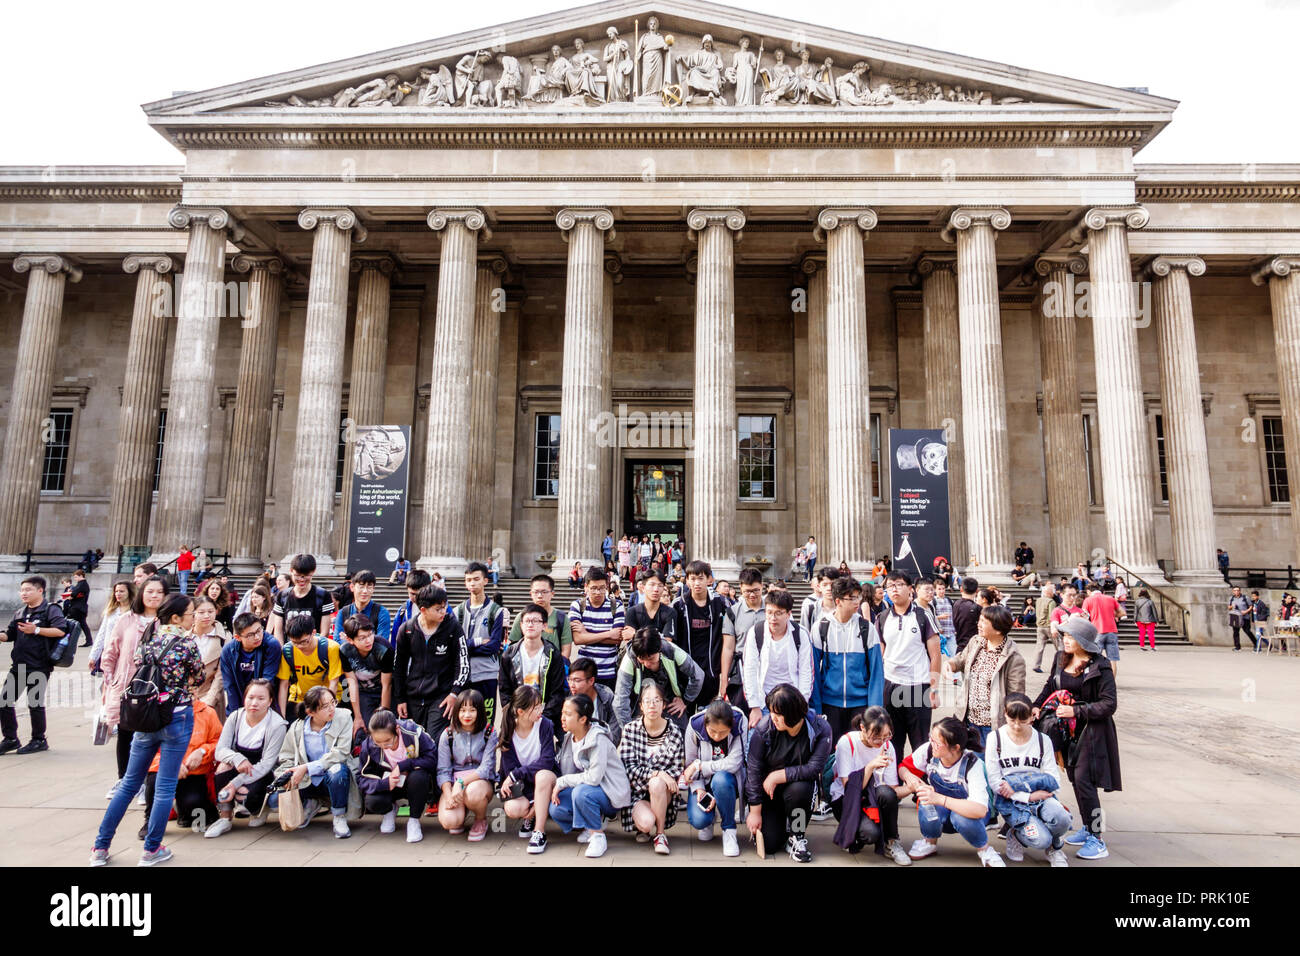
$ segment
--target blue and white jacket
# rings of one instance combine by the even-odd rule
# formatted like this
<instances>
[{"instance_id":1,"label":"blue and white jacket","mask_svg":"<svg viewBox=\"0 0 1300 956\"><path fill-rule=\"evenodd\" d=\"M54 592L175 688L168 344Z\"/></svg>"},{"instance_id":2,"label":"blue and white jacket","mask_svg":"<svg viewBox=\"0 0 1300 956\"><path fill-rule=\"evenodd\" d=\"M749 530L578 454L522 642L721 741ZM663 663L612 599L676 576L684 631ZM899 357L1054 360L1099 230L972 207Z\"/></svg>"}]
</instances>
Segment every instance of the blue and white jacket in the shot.
<instances>
[{"instance_id":1,"label":"blue and white jacket","mask_svg":"<svg viewBox=\"0 0 1300 956\"><path fill-rule=\"evenodd\" d=\"M868 706L884 706L884 671L881 643L874 623L855 613L846 624L842 624L832 615L823 616L810 630L814 676L810 706L819 713L825 705L843 708L856 708Z\"/></svg>"}]
</instances>

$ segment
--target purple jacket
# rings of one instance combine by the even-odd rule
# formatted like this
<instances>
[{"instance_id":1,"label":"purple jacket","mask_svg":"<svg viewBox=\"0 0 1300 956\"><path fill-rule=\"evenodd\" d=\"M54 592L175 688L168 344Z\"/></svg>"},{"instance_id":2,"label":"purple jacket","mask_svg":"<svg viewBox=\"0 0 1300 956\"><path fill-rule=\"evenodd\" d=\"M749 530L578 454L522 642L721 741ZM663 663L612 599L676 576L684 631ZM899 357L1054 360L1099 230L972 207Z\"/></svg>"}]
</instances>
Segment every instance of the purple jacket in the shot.
<instances>
[{"instance_id":1,"label":"purple jacket","mask_svg":"<svg viewBox=\"0 0 1300 956\"><path fill-rule=\"evenodd\" d=\"M419 725L409 720L399 718L397 731L407 752L407 758L399 763L399 770L406 775L417 769L424 769L432 778L437 772L437 748L433 741ZM390 770L379 747L367 736L361 745L357 778L359 788L363 794L389 793L390 789L388 779Z\"/></svg>"},{"instance_id":2,"label":"purple jacket","mask_svg":"<svg viewBox=\"0 0 1300 956\"><path fill-rule=\"evenodd\" d=\"M505 748L501 752L501 758L499 782L503 782L512 771L517 779L533 780L536 773L541 770L549 770L553 772L557 770L554 734L552 722L544 716L538 720L540 743L540 754L536 761L525 766L521 764L515 752L512 741L503 741Z\"/></svg>"}]
</instances>

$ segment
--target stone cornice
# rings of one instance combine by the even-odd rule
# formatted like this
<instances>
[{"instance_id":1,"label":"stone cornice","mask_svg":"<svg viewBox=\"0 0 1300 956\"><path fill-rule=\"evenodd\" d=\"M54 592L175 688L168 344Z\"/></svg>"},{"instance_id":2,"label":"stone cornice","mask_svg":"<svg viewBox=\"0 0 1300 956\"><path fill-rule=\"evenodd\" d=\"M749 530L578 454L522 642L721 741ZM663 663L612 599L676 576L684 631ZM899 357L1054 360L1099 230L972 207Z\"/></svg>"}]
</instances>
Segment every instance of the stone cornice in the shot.
<instances>
[{"instance_id":1,"label":"stone cornice","mask_svg":"<svg viewBox=\"0 0 1300 956\"><path fill-rule=\"evenodd\" d=\"M141 186L119 185L0 184L0 201L25 202L144 202L179 203L182 197L182 185L178 182L174 185Z\"/></svg>"},{"instance_id":2,"label":"stone cornice","mask_svg":"<svg viewBox=\"0 0 1300 956\"><path fill-rule=\"evenodd\" d=\"M194 207L178 205L168 213L168 224L176 229L186 229L196 222L201 222L215 230L228 232L230 240L237 243L244 237L245 230L227 210L217 207Z\"/></svg>"},{"instance_id":3,"label":"stone cornice","mask_svg":"<svg viewBox=\"0 0 1300 956\"><path fill-rule=\"evenodd\" d=\"M1173 271L1184 271L1190 276L1194 277L1203 276L1206 271L1206 264L1203 258L1196 256L1168 256L1162 255L1156 257L1144 266L1141 272L1143 277L1162 278L1169 276Z\"/></svg>"},{"instance_id":4,"label":"stone cornice","mask_svg":"<svg viewBox=\"0 0 1300 956\"><path fill-rule=\"evenodd\" d=\"M17 257L13 262L13 269L20 274L33 270L42 270L53 275L60 273L66 274L68 281L75 283L80 281L82 277L82 270L67 258L63 256L52 254L24 254Z\"/></svg>"},{"instance_id":5,"label":"stone cornice","mask_svg":"<svg viewBox=\"0 0 1300 956\"><path fill-rule=\"evenodd\" d=\"M135 274L143 268L161 274L174 271L175 263L171 256L154 254L132 254L124 258L123 265L124 271L128 274Z\"/></svg>"},{"instance_id":6,"label":"stone cornice","mask_svg":"<svg viewBox=\"0 0 1300 956\"><path fill-rule=\"evenodd\" d=\"M342 231L350 231L355 242L360 243L364 242L368 234L366 229L361 225L355 212L348 207L329 208L312 207L301 210L298 216L298 226L309 231L316 229L321 222L328 222Z\"/></svg>"},{"instance_id":7,"label":"stone cornice","mask_svg":"<svg viewBox=\"0 0 1300 956\"><path fill-rule=\"evenodd\" d=\"M1276 256L1266 261L1252 271L1251 278L1253 283L1257 285L1264 285L1269 280L1276 277L1286 277L1294 271L1300 273L1300 256Z\"/></svg>"},{"instance_id":8,"label":"stone cornice","mask_svg":"<svg viewBox=\"0 0 1300 956\"><path fill-rule=\"evenodd\" d=\"M1141 203L1208 202L1238 201L1245 202L1300 202L1300 185L1279 183L1199 184L1195 183L1157 184L1147 184L1137 181L1135 198Z\"/></svg>"}]
</instances>

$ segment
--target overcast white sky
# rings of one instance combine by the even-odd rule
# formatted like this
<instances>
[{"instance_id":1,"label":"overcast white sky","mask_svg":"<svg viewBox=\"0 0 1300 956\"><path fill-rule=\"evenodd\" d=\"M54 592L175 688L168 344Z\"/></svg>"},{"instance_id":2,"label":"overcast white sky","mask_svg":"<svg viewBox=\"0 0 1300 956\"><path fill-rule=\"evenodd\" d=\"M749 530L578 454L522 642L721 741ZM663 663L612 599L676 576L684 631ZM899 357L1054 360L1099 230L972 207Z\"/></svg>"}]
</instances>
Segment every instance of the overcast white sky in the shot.
<instances>
[{"instance_id":1,"label":"overcast white sky","mask_svg":"<svg viewBox=\"0 0 1300 956\"><path fill-rule=\"evenodd\" d=\"M147 126L138 105L184 90L195 91L582 5L564 0L497 0L493 3L374 3L286 0L165 0L161 3L110 3L103 0L48 0L44 3L4 4L0 45L0 86L10 91L0 112L0 164L47 165L179 163L180 155ZM737 5L849 31L1116 86L1149 88L1151 93L1182 101L1173 123L1137 156L1140 162L1300 162L1300 132L1293 97L1300 30L1300 0L1074 0L891 0L886 4L859 0L733 0Z\"/></svg>"}]
</instances>

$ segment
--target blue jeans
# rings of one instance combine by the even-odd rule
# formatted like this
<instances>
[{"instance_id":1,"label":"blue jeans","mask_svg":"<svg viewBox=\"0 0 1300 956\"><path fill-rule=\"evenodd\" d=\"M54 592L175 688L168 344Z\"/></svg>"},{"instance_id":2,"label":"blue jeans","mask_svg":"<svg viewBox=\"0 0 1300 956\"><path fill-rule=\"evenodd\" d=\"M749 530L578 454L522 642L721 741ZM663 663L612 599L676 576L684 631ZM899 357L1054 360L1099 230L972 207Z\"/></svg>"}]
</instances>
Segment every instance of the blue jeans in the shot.
<instances>
[{"instance_id":1,"label":"blue jeans","mask_svg":"<svg viewBox=\"0 0 1300 956\"><path fill-rule=\"evenodd\" d=\"M944 807L933 807L938 815L936 820L927 822L923 817L919 817L920 830L923 837L932 840L939 839L946 825L964 838L974 847L980 849L988 843L984 816L974 820L957 814Z\"/></svg>"},{"instance_id":2,"label":"blue jeans","mask_svg":"<svg viewBox=\"0 0 1300 956\"><path fill-rule=\"evenodd\" d=\"M188 584L190 573L187 569L183 571L178 571L177 574L179 582L179 592L182 594L188 594Z\"/></svg>"},{"instance_id":3,"label":"blue jeans","mask_svg":"<svg viewBox=\"0 0 1300 956\"><path fill-rule=\"evenodd\" d=\"M992 730L991 726L984 726L968 724L968 729L972 729L978 733L980 750L983 751L987 740Z\"/></svg>"},{"instance_id":4,"label":"blue jeans","mask_svg":"<svg viewBox=\"0 0 1300 956\"><path fill-rule=\"evenodd\" d=\"M728 772L723 771L713 774L708 783L708 789L717 800L714 810L704 811L699 806L697 797L698 791L691 789L688 800L688 814L690 825L697 830L711 830L716 812L720 819L721 830L734 830L736 826L735 819L735 810L738 788L735 776Z\"/></svg>"},{"instance_id":5,"label":"blue jeans","mask_svg":"<svg viewBox=\"0 0 1300 956\"><path fill-rule=\"evenodd\" d=\"M1023 823L1013 828L1017 839L1027 848L1044 850L1049 847L1058 848L1062 845L1064 835L1069 832L1072 822L1072 814L1054 797L1050 797L1039 803L1036 817L1032 815Z\"/></svg>"},{"instance_id":6,"label":"blue jeans","mask_svg":"<svg viewBox=\"0 0 1300 956\"><path fill-rule=\"evenodd\" d=\"M321 782L303 787L300 795L304 798L320 798L327 797L333 814L337 816L347 814L351 781L351 772L345 764L337 764L327 769Z\"/></svg>"},{"instance_id":7,"label":"blue jeans","mask_svg":"<svg viewBox=\"0 0 1300 956\"><path fill-rule=\"evenodd\" d=\"M567 833L577 829L602 830L605 817L613 818L617 811L601 787L584 784L580 784L571 788L567 788L558 792L559 804L550 806L550 817Z\"/></svg>"},{"instance_id":8,"label":"blue jeans","mask_svg":"<svg viewBox=\"0 0 1300 956\"><path fill-rule=\"evenodd\" d=\"M144 846L145 852L153 852L160 846L173 804L180 766L192 735L194 718L192 706L186 705L175 709L171 722L160 731L149 733L137 732L133 735L129 760L125 775L118 785L102 820L94 845L95 849L107 849L127 809L144 783L153 757L161 751L154 802L148 821L148 831Z\"/></svg>"}]
</instances>

